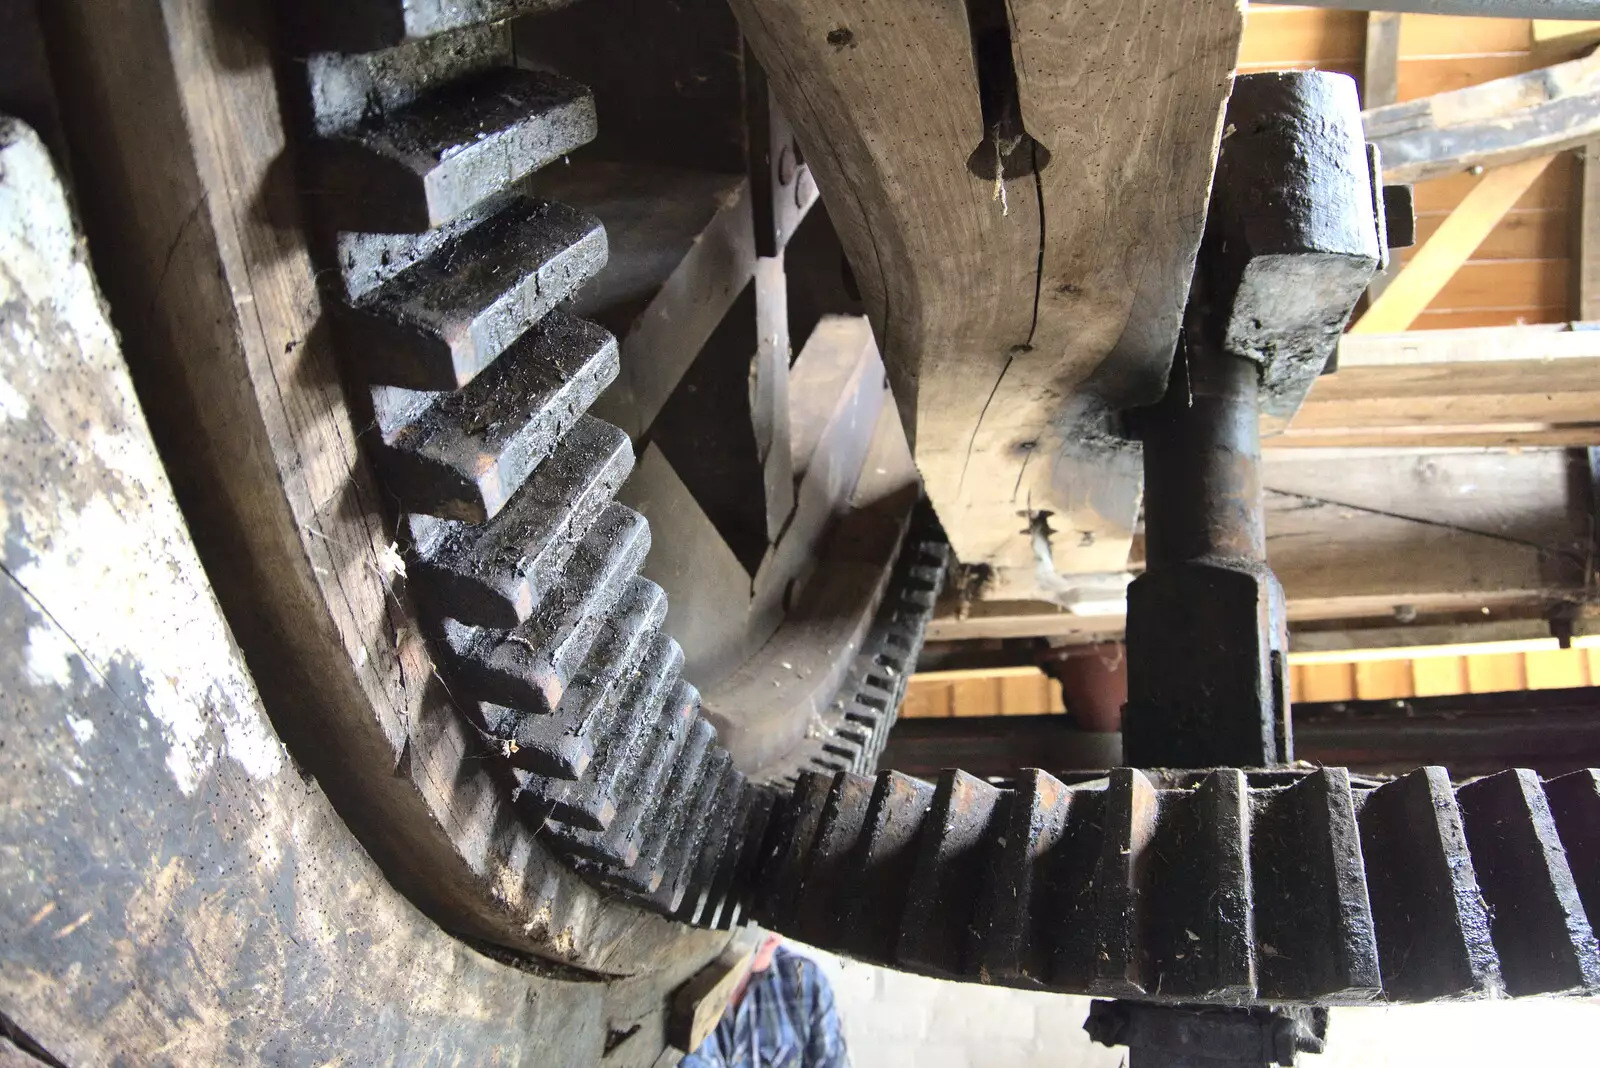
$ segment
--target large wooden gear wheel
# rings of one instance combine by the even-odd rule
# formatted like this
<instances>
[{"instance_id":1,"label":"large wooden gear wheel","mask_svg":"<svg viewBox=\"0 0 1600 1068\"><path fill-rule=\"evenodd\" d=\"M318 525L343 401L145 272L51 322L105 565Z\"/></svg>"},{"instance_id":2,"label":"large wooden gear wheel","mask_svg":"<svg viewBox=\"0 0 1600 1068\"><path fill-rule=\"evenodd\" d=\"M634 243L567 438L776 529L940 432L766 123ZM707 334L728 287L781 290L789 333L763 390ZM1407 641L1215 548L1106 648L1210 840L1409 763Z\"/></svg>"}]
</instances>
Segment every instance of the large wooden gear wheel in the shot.
<instances>
[{"instance_id":1,"label":"large wooden gear wheel","mask_svg":"<svg viewBox=\"0 0 1600 1068\"><path fill-rule=\"evenodd\" d=\"M495 953L628 983L612 1031L659 1017L664 990L720 951L742 911L772 799L802 770L870 770L891 721L946 566L937 524L912 518L919 488L870 330L845 292L841 259L804 168L726 9L710 2L672 10L614 2L550 13L552 5L379 3L289 12L182 1L139 12L65 3L44 16L84 228L155 437L219 598L279 734L389 880L443 928ZM715 131L668 150L640 135L647 106ZM649 37L674 43L654 69L623 64ZM653 96L698 62L720 64L669 101ZM647 1033L619 1063L652 1063L661 1043ZM785 278L786 247L811 281Z\"/></svg>"}]
</instances>

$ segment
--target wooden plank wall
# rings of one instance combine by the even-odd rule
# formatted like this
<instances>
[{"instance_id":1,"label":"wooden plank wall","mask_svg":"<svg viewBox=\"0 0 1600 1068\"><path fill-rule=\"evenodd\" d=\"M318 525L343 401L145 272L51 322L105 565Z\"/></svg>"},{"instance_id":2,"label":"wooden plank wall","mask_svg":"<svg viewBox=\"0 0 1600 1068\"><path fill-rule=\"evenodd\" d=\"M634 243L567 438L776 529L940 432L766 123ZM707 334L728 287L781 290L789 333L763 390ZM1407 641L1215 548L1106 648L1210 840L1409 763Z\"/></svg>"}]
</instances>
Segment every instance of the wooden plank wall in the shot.
<instances>
[{"instance_id":1,"label":"wooden plank wall","mask_svg":"<svg viewBox=\"0 0 1600 1068\"><path fill-rule=\"evenodd\" d=\"M1352 653L1342 659L1319 653L1307 659L1291 653L1291 691L1296 702L1372 700L1592 686L1600 686L1600 644L1561 650L1548 641L1464 647L1459 654L1443 653L1406 657ZM1031 666L1013 668L920 673L911 678L901 717L928 718L1042 714L1064 711L1059 684Z\"/></svg>"},{"instance_id":2,"label":"wooden plank wall","mask_svg":"<svg viewBox=\"0 0 1600 1068\"><path fill-rule=\"evenodd\" d=\"M1456 328L1558 322L1571 319L1577 165L1573 153L1566 153L1536 181L1413 325L1418 329ZM1397 99L1404 101L1528 71L1575 57L1580 46L1569 41L1535 42L1530 20L1472 18L1406 14L1401 21ZM1312 68L1341 71L1361 79L1366 13L1308 8L1261 6L1249 8L1241 56L1240 72ZM1419 240L1429 236L1479 179L1465 174L1418 184L1416 188ZM1410 255L1409 249L1398 254L1403 263Z\"/></svg>"},{"instance_id":3,"label":"wooden plank wall","mask_svg":"<svg viewBox=\"0 0 1600 1068\"><path fill-rule=\"evenodd\" d=\"M922 673L912 676L900 716L914 718L937 718L957 716L1029 715L1064 711L1060 684L1033 666L976 670Z\"/></svg>"},{"instance_id":4,"label":"wooden plank wall","mask_svg":"<svg viewBox=\"0 0 1600 1068\"><path fill-rule=\"evenodd\" d=\"M1600 647L1583 648L1463 651L1462 655L1438 655L1410 658L1380 658L1291 663L1291 691L1296 702L1315 702L1394 699L1539 689L1552 689L1600 685Z\"/></svg>"}]
</instances>

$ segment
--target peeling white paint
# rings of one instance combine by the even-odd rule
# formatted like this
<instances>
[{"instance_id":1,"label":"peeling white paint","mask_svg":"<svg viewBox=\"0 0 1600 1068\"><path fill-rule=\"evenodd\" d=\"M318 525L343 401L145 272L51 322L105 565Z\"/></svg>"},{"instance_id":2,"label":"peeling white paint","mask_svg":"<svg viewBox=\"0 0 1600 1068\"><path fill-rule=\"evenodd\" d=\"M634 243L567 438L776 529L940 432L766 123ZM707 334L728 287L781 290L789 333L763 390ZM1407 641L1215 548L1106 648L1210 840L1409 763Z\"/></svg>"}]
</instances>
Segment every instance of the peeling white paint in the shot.
<instances>
[{"instance_id":1,"label":"peeling white paint","mask_svg":"<svg viewBox=\"0 0 1600 1068\"><path fill-rule=\"evenodd\" d=\"M0 420L6 421L25 418L30 408L26 400L4 377L0 377Z\"/></svg>"},{"instance_id":2,"label":"peeling white paint","mask_svg":"<svg viewBox=\"0 0 1600 1068\"><path fill-rule=\"evenodd\" d=\"M46 622L31 626L27 633L25 651L25 669L31 681L38 685L51 685L64 688L72 684L71 665L76 652L69 639L56 627Z\"/></svg>"},{"instance_id":3,"label":"peeling white paint","mask_svg":"<svg viewBox=\"0 0 1600 1068\"><path fill-rule=\"evenodd\" d=\"M22 531L25 554L13 576L52 617L28 628L25 667L35 685L74 686L73 658L83 658L127 698L142 698L168 744L167 766L181 792L191 795L224 755L257 780L278 774L285 760L220 614L150 439L62 195L43 150L8 126L0 133L0 242L0 301L21 308L0 338L0 450L47 473L0 501L0 529ZM95 734L93 721L69 716L68 725L81 745ZM131 694L119 669L134 672L141 694ZM51 429L41 444L33 422ZM77 476L64 480L54 474L63 469Z\"/></svg>"},{"instance_id":4,"label":"peeling white paint","mask_svg":"<svg viewBox=\"0 0 1600 1068\"><path fill-rule=\"evenodd\" d=\"M96 437L96 454L121 476L122 485L77 506L64 491L56 507L32 516L24 503L23 526L33 534L35 558L17 570L17 579L66 626L73 639L104 664L119 660L134 665L145 687L144 700L171 743L166 763L181 791L192 794L218 753L212 727L220 728L222 750L256 779L276 774L282 765L282 748L259 715L254 687L243 672L159 473L130 434L113 449ZM70 685L70 643L53 626L30 627L27 661L35 677Z\"/></svg>"}]
</instances>

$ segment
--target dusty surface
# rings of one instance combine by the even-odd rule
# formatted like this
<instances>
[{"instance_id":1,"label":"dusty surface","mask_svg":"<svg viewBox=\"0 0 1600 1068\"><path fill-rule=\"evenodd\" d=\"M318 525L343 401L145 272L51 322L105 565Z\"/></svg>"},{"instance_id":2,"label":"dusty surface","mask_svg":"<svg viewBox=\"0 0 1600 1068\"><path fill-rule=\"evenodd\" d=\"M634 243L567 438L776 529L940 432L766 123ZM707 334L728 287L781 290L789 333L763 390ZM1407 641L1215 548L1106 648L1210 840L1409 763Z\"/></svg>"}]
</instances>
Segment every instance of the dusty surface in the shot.
<instances>
[{"instance_id":1,"label":"dusty surface","mask_svg":"<svg viewBox=\"0 0 1600 1068\"><path fill-rule=\"evenodd\" d=\"M362 1064L576 1064L599 1058L605 986L535 977L489 960L435 928L391 888L334 815L319 789L297 773L265 717L205 579L144 424L59 187L36 139L20 124L0 119L0 527L4 530L0 591L0 740L9 770L0 792L0 1010L67 1064L337 1064L359 1049Z\"/></svg>"}]
</instances>

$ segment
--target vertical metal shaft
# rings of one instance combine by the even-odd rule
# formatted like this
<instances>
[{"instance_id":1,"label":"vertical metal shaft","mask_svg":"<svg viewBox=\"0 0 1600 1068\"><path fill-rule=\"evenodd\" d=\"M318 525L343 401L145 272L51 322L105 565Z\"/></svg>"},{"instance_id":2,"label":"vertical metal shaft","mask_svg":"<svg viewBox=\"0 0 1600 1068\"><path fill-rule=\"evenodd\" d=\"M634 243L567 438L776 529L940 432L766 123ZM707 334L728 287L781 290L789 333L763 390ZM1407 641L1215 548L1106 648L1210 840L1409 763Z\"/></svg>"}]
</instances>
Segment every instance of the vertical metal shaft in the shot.
<instances>
[{"instance_id":1,"label":"vertical metal shaft","mask_svg":"<svg viewBox=\"0 0 1600 1068\"><path fill-rule=\"evenodd\" d=\"M1129 701L1124 717L1124 761L1135 766L1260 766L1289 761L1292 747L1288 729L1283 595L1267 563L1258 420L1259 367L1255 362L1210 347L1192 330L1186 351L1180 352L1167 393L1158 405L1138 413L1137 426L1144 445L1146 572L1130 586L1128 623Z\"/></svg>"},{"instance_id":2,"label":"vertical metal shaft","mask_svg":"<svg viewBox=\"0 0 1600 1068\"><path fill-rule=\"evenodd\" d=\"M1210 560L1264 563L1266 553L1258 422L1259 367L1251 360L1191 347L1187 354L1181 353L1170 388L1144 425L1145 512L1147 566L1152 569L1187 561Z\"/></svg>"}]
</instances>

